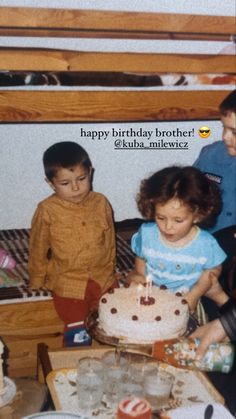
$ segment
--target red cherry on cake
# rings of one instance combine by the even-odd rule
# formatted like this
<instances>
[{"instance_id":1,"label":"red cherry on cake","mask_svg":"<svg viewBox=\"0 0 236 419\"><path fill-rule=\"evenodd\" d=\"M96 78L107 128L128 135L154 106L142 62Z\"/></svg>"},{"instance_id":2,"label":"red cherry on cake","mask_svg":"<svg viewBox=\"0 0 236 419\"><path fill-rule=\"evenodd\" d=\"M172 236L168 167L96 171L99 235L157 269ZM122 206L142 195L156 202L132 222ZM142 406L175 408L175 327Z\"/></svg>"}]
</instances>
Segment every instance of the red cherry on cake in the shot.
<instances>
[{"instance_id":1,"label":"red cherry on cake","mask_svg":"<svg viewBox=\"0 0 236 419\"><path fill-rule=\"evenodd\" d=\"M145 298L147 297L141 296L140 299L140 304L146 306L153 305L155 302L155 298L151 297Z\"/></svg>"},{"instance_id":2,"label":"red cherry on cake","mask_svg":"<svg viewBox=\"0 0 236 419\"><path fill-rule=\"evenodd\" d=\"M177 315L181 314L179 313L181 312L177 309L178 310L175 310L174 314Z\"/></svg>"},{"instance_id":3,"label":"red cherry on cake","mask_svg":"<svg viewBox=\"0 0 236 419\"><path fill-rule=\"evenodd\" d=\"M107 303L107 299L106 298L102 298L101 301L103 303Z\"/></svg>"},{"instance_id":4,"label":"red cherry on cake","mask_svg":"<svg viewBox=\"0 0 236 419\"><path fill-rule=\"evenodd\" d=\"M187 300L186 299L182 299L181 302L183 304L188 304Z\"/></svg>"},{"instance_id":5,"label":"red cherry on cake","mask_svg":"<svg viewBox=\"0 0 236 419\"><path fill-rule=\"evenodd\" d=\"M181 297L182 295L182 293L180 292L176 292L175 295Z\"/></svg>"},{"instance_id":6,"label":"red cherry on cake","mask_svg":"<svg viewBox=\"0 0 236 419\"><path fill-rule=\"evenodd\" d=\"M161 285L160 286L161 291L162 290L166 290L167 288L167 286L163 284Z\"/></svg>"},{"instance_id":7,"label":"red cherry on cake","mask_svg":"<svg viewBox=\"0 0 236 419\"><path fill-rule=\"evenodd\" d=\"M115 308L111 308L111 310L110 310L112 314L113 314L117 313L117 309Z\"/></svg>"},{"instance_id":8,"label":"red cherry on cake","mask_svg":"<svg viewBox=\"0 0 236 419\"><path fill-rule=\"evenodd\" d=\"M114 289L113 288L109 288L111 289L107 289L109 290L107 291L109 294L113 294L114 293Z\"/></svg>"},{"instance_id":9,"label":"red cherry on cake","mask_svg":"<svg viewBox=\"0 0 236 419\"><path fill-rule=\"evenodd\" d=\"M137 319L138 321L138 316L137 315L133 315L132 318L132 320L136 321Z\"/></svg>"},{"instance_id":10,"label":"red cherry on cake","mask_svg":"<svg viewBox=\"0 0 236 419\"><path fill-rule=\"evenodd\" d=\"M156 316L155 319L156 321L160 321L161 320L161 316Z\"/></svg>"}]
</instances>

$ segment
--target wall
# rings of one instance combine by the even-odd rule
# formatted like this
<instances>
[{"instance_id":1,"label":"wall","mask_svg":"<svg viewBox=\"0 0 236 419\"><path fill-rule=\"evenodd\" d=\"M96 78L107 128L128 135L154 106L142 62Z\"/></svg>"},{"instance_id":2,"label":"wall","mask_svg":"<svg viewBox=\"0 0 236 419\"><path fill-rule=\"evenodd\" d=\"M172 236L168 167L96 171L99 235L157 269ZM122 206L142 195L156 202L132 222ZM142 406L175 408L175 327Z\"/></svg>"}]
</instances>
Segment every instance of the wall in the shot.
<instances>
[{"instance_id":1,"label":"wall","mask_svg":"<svg viewBox=\"0 0 236 419\"><path fill-rule=\"evenodd\" d=\"M107 195L114 209L116 220L140 216L136 210L135 197L141 179L158 169L171 164L192 164L199 152L202 146L220 138L221 125L219 121L211 122L204 121L204 125L208 125L212 131L210 139L201 139L196 132L202 123L196 122L132 124L88 124L84 125L78 124L56 124L4 125L0 126L1 149L0 184L1 207L0 212L0 228L17 228L28 227L34 210L38 202L52 192L44 180L44 175L41 161L44 150L54 142L66 140L77 141L86 148L90 155L95 169L94 182L94 189ZM138 130L142 128L148 131L153 131L153 139L155 130L173 132L177 135L185 130L191 131L191 136L186 138L177 137L179 141L183 139L187 143L188 149L176 150L140 150L114 149L116 138L112 138L112 128L116 130L121 129L131 132L131 128ZM102 140L87 138L81 138L80 133L81 127L87 134L99 129L109 131L108 140ZM136 142L138 141L148 144L149 139L136 137ZM134 145L134 137L129 137L129 142L125 138L126 144ZM175 143L177 139L172 137L166 139ZM156 137L156 141L166 136Z\"/></svg>"},{"instance_id":2,"label":"wall","mask_svg":"<svg viewBox=\"0 0 236 419\"><path fill-rule=\"evenodd\" d=\"M37 203L49 194L50 190L44 181L44 177L41 160L44 150L54 142L66 140L77 141L89 151L95 168L94 189L107 195L114 209L115 219L119 220L139 216L135 202L135 197L141 179L158 169L171 164L192 164L203 145L219 139L221 134L221 122L200 121L202 122L115 124L26 124L12 124L0 125L0 195L1 199L0 218L0 229L29 227L31 218ZM176 13L220 14L227 15L234 13L234 1L197 1L197 8L195 1L183 1L177 7L175 1L164 1L160 2L152 1L134 1L130 2L124 1L87 1L67 0L66 7L77 8L95 8L154 11L166 12L172 10ZM226 43L193 43L175 43L167 41L146 41L140 42L135 40L123 41L115 40L111 41L82 39L84 40L67 40L67 45L60 41L60 47L65 48L91 50L105 50L154 51L159 52L163 51L215 53L224 47ZM182 132L190 130L189 136L183 139L187 142L188 149L160 150L153 150L115 149L115 138L112 134L112 129L131 132L131 128L137 131L141 128L147 131L153 131L152 140L166 139L166 133L154 139L155 130L173 132L166 140L176 141L177 129ZM28 1L18 0L1 0L1 6L22 6L61 7L61 2L53 0ZM6 38L0 37L0 46L21 45L39 45L37 39L28 39ZM81 127L87 132L99 130L109 130L107 140L102 140L81 137ZM197 135L198 128L203 125L208 125L212 131L212 135L207 140L203 140ZM58 40L50 40L50 46L45 40L45 46L57 47ZM147 144L149 140L137 136L136 139ZM126 136L121 139L134 141L134 137ZM180 135L177 140L181 140Z\"/></svg>"}]
</instances>

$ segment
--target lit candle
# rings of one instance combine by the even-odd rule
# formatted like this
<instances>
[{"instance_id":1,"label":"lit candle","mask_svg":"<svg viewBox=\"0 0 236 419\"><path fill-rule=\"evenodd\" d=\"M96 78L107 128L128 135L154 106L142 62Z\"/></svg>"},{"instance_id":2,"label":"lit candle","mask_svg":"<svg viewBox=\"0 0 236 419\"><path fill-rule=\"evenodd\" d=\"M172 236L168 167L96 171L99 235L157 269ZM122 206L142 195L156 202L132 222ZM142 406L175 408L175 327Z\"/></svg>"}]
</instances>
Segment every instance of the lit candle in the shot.
<instances>
[{"instance_id":1,"label":"lit candle","mask_svg":"<svg viewBox=\"0 0 236 419\"><path fill-rule=\"evenodd\" d=\"M147 295L149 297L151 296L152 286L152 279L151 275L147 275L146 279L146 283Z\"/></svg>"},{"instance_id":2,"label":"lit candle","mask_svg":"<svg viewBox=\"0 0 236 419\"><path fill-rule=\"evenodd\" d=\"M149 295L149 286L148 277L146 277L145 292L145 299L147 302Z\"/></svg>"},{"instance_id":3,"label":"lit candle","mask_svg":"<svg viewBox=\"0 0 236 419\"><path fill-rule=\"evenodd\" d=\"M140 301L143 289L143 285L142 284L138 284L137 289L137 302L138 306L140 305Z\"/></svg>"}]
</instances>

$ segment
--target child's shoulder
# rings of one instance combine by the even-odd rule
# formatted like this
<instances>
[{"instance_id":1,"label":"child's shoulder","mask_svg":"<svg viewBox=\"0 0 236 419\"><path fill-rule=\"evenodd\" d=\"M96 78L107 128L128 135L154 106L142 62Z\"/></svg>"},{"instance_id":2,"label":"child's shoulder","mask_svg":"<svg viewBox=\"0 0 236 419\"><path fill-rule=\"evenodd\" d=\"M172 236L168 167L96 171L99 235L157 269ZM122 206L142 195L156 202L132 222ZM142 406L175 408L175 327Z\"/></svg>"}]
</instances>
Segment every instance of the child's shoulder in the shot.
<instances>
[{"instance_id":1,"label":"child's shoulder","mask_svg":"<svg viewBox=\"0 0 236 419\"><path fill-rule=\"evenodd\" d=\"M92 197L94 199L107 200L106 196L100 192L92 191L90 193L90 197Z\"/></svg>"},{"instance_id":2,"label":"child's shoulder","mask_svg":"<svg viewBox=\"0 0 236 419\"><path fill-rule=\"evenodd\" d=\"M214 159L219 157L222 158L222 154L225 155L225 154L227 155L228 154L226 150L226 148L223 141L216 141L216 142L209 144L203 147L199 156L208 158L210 157L214 158Z\"/></svg>"},{"instance_id":3,"label":"child's shoulder","mask_svg":"<svg viewBox=\"0 0 236 419\"><path fill-rule=\"evenodd\" d=\"M109 202L106 196L99 192L97 192L91 191L89 196L90 200L94 201L96 203L100 203L105 204L109 203Z\"/></svg>"},{"instance_id":4,"label":"child's shoulder","mask_svg":"<svg viewBox=\"0 0 236 419\"><path fill-rule=\"evenodd\" d=\"M201 229L199 227L199 238L201 241L201 242L203 241L207 243L208 241L208 243L213 242L211 243L216 242L216 240L214 236L209 232L207 230Z\"/></svg>"},{"instance_id":5,"label":"child's shoulder","mask_svg":"<svg viewBox=\"0 0 236 419\"><path fill-rule=\"evenodd\" d=\"M49 196L44 199L38 203L38 207L41 208L45 208L49 206L54 204L54 203L58 202L58 199L56 195L54 194L53 194Z\"/></svg>"},{"instance_id":6,"label":"child's shoulder","mask_svg":"<svg viewBox=\"0 0 236 419\"><path fill-rule=\"evenodd\" d=\"M155 235L158 230L158 228L155 222L147 221L149 222L145 221L144 221L139 228L139 230L138 231L144 234L149 234L149 233L154 231L155 233Z\"/></svg>"}]
</instances>

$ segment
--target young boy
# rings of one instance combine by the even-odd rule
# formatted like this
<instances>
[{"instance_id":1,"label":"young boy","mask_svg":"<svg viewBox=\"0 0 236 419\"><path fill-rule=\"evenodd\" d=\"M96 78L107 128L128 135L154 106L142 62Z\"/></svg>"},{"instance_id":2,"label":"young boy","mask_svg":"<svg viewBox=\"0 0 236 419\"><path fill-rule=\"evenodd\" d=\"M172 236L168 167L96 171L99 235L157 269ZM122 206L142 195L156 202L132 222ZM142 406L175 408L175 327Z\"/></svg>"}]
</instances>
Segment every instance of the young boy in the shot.
<instances>
[{"instance_id":1,"label":"young boy","mask_svg":"<svg viewBox=\"0 0 236 419\"><path fill-rule=\"evenodd\" d=\"M195 161L194 166L202 171L212 180L218 184L222 192L223 207L221 212L218 217L214 228L210 230L212 232L220 230L226 227L236 225L236 90L233 90L222 102L219 107L223 129L223 141L218 141L203 148L197 160Z\"/></svg>"},{"instance_id":2,"label":"young boy","mask_svg":"<svg viewBox=\"0 0 236 419\"><path fill-rule=\"evenodd\" d=\"M29 266L30 284L32 288L46 287L53 292L54 305L59 315L66 325L70 323L84 321L90 310L96 307L100 295L114 282L115 254L115 236L112 212L109 202L102 194L91 191L92 164L86 151L79 144L72 142L61 142L53 145L46 150L43 157L44 168L47 182L54 192L51 196L40 202L33 217L32 222L29 249Z\"/></svg>"}]
</instances>

